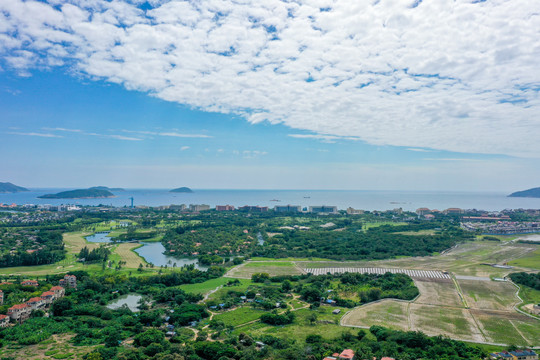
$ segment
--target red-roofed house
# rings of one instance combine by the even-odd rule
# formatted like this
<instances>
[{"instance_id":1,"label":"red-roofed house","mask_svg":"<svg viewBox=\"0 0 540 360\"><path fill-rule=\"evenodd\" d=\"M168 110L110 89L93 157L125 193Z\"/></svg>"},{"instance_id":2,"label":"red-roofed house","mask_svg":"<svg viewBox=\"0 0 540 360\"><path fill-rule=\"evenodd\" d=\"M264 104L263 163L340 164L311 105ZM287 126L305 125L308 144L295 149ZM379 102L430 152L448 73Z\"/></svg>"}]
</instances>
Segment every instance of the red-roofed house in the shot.
<instances>
[{"instance_id":1,"label":"red-roofed house","mask_svg":"<svg viewBox=\"0 0 540 360\"><path fill-rule=\"evenodd\" d=\"M51 304L54 300L55 298L55 294L51 291L45 291L41 296L41 298L46 306Z\"/></svg>"},{"instance_id":2,"label":"red-roofed house","mask_svg":"<svg viewBox=\"0 0 540 360\"><path fill-rule=\"evenodd\" d=\"M77 285L77 281L76 276L72 275L65 275L64 278L59 281L59 285L65 287L63 288L70 287L76 289Z\"/></svg>"},{"instance_id":3,"label":"red-roofed house","mask_svg":"<svg viewBox=\"0 0 540 360\"><path fill-rule=\"evenodd\" d=\"M35 280L26 280L22 282L21 281L21 285L26 286L31 286L38 287L39 285L39 283Z\"/></svg>"},{"instance_id":4,"label":"red-roofed house","mask_svg":"<svg viewBox=\"0 0 540 360\"><path fill-rule=\"evenodd\" d=\"M381 360L396 360L394 358L388 357L385 357L381 358Z\"/></svg>"},{"instance_id":5,"label":"red-roofed house","mask_svg":"<svg viewBox=\"0 0 540 360\"><path fill-rule=\"evenodd\" d=\"M28 305L24 304L18 304L14 305L8 309L7 314L12 320L17 321L22 323L24 321L30 316L31 309Z\"/></svg>"},{"instance_id":6,"label":"red-roofed house","mask_svg":"<svg viewBox=\"0 0 540 360\"><path fill-rule=\"evenodd\" d=\"M9 323L9 317L6 315L0 314L0 327L7 327Z\"/></svg>"},{"instance_id":7,"label":"red-roofed house","mask_svg":"<svg viewBox=\"0 0 540 360\"><path fill-rule=\"evenodd\" d=\"M65 289L63 287L59 286L54 286L49 290L54 293L54 299L57 299L63 297L65 293Z\"/></svg>"},{"instance_id":8,"label":"red-roofed house","mask_svg":"<svg viewBox=\"0 0 540 360\"><path fill-rule=\"evenodd\" d=\"M30 310L37 310L41 308L44 304L43 299L40 297L33 297L35 298L31 298L27 301L24 303L27 305L32 309Z\"/></svg>"},{"instance_id":9,"label":"red-roofed house","mask_svg":"<svg viewBox=\"0 0 540 360\"><path fill-rule=\"evenodd\" d=\"M341 354L340 353L338 359L346 359L351 360L355 358L355 355L353 350L349 349L344 349Z\"/></svg>"}]
</instances>

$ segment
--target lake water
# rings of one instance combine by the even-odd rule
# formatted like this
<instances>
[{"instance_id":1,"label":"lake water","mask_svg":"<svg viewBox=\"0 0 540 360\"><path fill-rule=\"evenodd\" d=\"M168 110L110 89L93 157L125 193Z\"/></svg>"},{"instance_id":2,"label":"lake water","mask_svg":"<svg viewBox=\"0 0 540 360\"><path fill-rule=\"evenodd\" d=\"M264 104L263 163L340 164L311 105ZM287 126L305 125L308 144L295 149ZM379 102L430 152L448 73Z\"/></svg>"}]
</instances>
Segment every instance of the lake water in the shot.
<instances>
[{"instance_id":1,"label":"lake water","mask_svg":"<svg viewBox=\"0 0 540 360\"><path fill-rule=\"evenodd\" d=\"M123 305L127 305L130 310L134 312L138 312L139 311L138 306L139 300L142 299L142 296L137 294L130 294L119 297L115 300L107 305L106 307L113 310L117 309L123 306Z\"/></svg>"},{"instance_id":2,"label":"lake water","mask_svg":"<svg viewBox=\"0 0 540 360\"><path fill-rule=\"evenodd\" d=\"M86 237L85 239L90 242L99 243L108 243L112 242L110 237L108 237L109 233L110 232L107 232L103 233L97 233Z\"/></svg>"},{"instance_id":3,"label":"lake water","mask_svg":"<svg viewBox=\"0 0 540 360\"><path fill-rule=\"evenodd\" d=\"M172 267L176 262L176 267L181 267L185 265L189 265L193 264L196 269L203 270L207 270L208 267L199 264L197 258L180 258L169 256L164 254L165 249L163 245L159 242L145 243L141 242L143 246L134 250L138 254L146 260L146 262L151 263L157 266L165 266Z\"/></svg>"},{"instance_id":4,"label":"lake water","mask_svg":"<svg viewBox=\"0 0 540 360\"><path fill-rule=\"evenodd\" d=\"M53 205L66 204L130 206L130 197L134 197L134 205L157 206L175 204L207 204L211 206L228 204L236 206L253 205L274 207L276 205L298 205L305 207L316 205L324 205L337 206L340 210L349 207L367 210L387 210L401 207L405 210L414 210L420 207L436 208L440 210L452 207L469 209L495 210L525 208L540 209L540 198L507 198L507 193L485 192L430 192L408 191L370 191L306 190L203 190L195 189L193 193L171 193L167 190L151 189L130 189L120 192L115 192L116 197L108 199L37 199L40 195L68 190L69 189L32 189L32 191L12 194L0 194L0 203L33 204L49 204Z\"/></svg>"}]
</instances>

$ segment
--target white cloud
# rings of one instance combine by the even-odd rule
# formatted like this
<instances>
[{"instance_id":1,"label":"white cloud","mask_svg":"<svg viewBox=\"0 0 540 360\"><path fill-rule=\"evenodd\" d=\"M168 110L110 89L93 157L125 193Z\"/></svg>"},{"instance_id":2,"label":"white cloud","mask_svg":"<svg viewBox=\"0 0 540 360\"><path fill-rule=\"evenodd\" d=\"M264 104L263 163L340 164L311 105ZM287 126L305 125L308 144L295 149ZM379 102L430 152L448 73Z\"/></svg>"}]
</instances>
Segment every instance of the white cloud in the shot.
<instances>
[{"instance_id":1,"label":"white cloud","mask_svg":"<svg viewBox=\"0 0 540 360\"><path fill-rule=\"evenodd\" d=\"M57 66L67 66L90 77L120 84L131 90L146 91L159 98L210 111L239 114L251 122L282 123L292 128L311 132L325 142L345 138L360 139L372 144L478 153L490 153L537 157L540 152L540 144L537 140L540 129L540 68L536 65L540 54L540 2L527 0L477 2L470 0L444 1L425 1L413 8L411 2L390 0L372 2L348 0L338 1L203 1L153 1L155 8L145 11L137 7L138 1L68 1L2 0L0 7L0 66L26 76L33 68L46 69ZM174 132L163 132L161 136L194 137Z\"/></svg>"},{"instance_id":2,"label":"white cloud","mask_svg":"<svg viewBox=\"0 0 540 360\"><path fill-rule=\"evenodd\" d=\"M16 135L29 136L43 137L50 138L62 138L63 136L58 135L49 133L45 133L25 132L9 132L8 134Z\"/></svg>"},{"instance_id":3,"label":"white cloud","mask_svg":"<svg viewBox=\"0 0 540 360\"><path fill-rule=\"evenodd\" d=\"M188 146L183 146L179 149L182 151L184 151L190 149L190 147Z\"/></svg>"},{"instance_id":4,"label":"white cloud","mask_svg":"<svg viewBox=\"0 0 540 360\"><path fill-rule=\"evenodd\" d=\"M426 149L418 148L408 148L405 150L409 151L418 152L432 152L434 151Z\"/></svg>"}]
</instances>

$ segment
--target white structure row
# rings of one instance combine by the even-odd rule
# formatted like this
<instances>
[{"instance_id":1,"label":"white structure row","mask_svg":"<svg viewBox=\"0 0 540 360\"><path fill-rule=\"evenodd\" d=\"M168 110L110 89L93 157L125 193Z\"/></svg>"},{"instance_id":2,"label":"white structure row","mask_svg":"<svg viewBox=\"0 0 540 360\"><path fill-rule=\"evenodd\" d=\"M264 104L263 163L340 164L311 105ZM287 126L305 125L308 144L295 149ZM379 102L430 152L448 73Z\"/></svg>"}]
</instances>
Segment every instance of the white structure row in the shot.
<instances>
[{"instance_id":1,"label":"white structure row","mask_svg":"<svg viewBox=\"0 0 540 360\"><path fill-rule=\"evenodd\" d=\"M330 273L330 274L343 273L349 272L350 273L358 273L381 274L385 274L386 272L395 273L402 273L407 275L413 278L425 278L446 279L450 279L450 275L445 272L437 270L415 270L407 269L385 268L344 268L346 267L338 268L333 267L331 268L307 268L303 270L307 273L310 273L314 275L324 275Z\"/></svg>"}]
</instances>

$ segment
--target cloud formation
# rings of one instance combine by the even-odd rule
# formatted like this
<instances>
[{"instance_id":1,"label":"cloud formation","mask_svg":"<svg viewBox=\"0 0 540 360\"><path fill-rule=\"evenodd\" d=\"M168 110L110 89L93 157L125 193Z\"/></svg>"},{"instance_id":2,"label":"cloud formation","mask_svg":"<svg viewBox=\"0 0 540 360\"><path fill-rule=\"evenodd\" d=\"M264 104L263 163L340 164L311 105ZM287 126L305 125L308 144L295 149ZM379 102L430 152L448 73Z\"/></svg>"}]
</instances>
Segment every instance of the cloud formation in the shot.
<instances>
[{"instance_id":1,"label":"cloud formation","mask_svg":"<svg viewBox=\"0 0 540 360\"><path fill-rule=\"evenodd\" d=\"M537 157L540 152L540 118L540 69L537 64L540 53L540 2L527 0L453 1L380 0L367 2L351 0L255 1L210 0L201 2L154 0L145 2L133 0L91 1L69 0L1 0L0 5L0 67L28 76L32 69L47 69L62 66L89 77L121 84L127 89L148 92L156 97L209 111L238 114L253 122L279 123L323 137L352 137L377 145L389 145L465 152Z\"/></svg>"}]
</instances>

